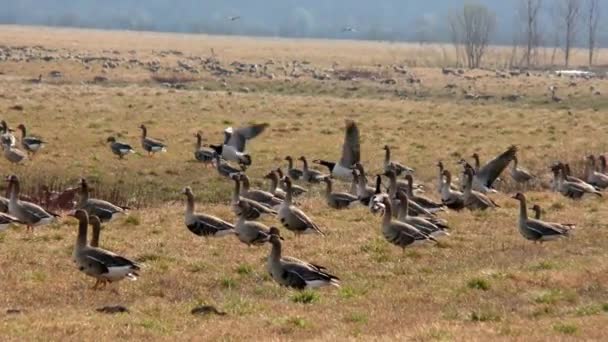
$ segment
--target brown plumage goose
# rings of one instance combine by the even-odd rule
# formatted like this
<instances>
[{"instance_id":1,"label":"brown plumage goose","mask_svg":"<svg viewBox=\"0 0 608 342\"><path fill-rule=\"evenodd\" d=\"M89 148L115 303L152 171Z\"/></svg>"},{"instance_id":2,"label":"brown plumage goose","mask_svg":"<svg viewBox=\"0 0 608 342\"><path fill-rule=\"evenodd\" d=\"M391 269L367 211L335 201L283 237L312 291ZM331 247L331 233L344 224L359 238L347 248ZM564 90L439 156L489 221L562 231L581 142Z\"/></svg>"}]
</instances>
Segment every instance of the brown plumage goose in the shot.
<instances>
[{"instance_id":1,"label":"brown plumage goose","mask_svg":"<svg viewBox=\"0 0 608 342\"><path fill-rule=\"evenodd\" d=\"M187 197L187 202L185 214L185 225L193 234L207 237L211 236L214 237L218 237L235 234L235 230L233 225L225 221L214 216L195 212L195 208L194 195L191 188L189 186L184 188L183 193Z\"/></svg>"},{"instance_id":2,"label":"brown plumage goose","mask_svg":"<svg viewBox=\"0 0 608 342\"><path fill-rule=\"evenodd\" d=\"M458 191L452 189L452 176L450 170L444 170L442 173L445 178L442 189L441 193L442 203L450 209L458 211L465 208L464 195L462 192Z\"/></svg>"},{"instance_id":3,"label":"brown plumage goose","mask_svg":"<svg viewBox=\"0 0 608 342\"><path fill-rule=\"evenodd\" d=\"M16 127L21 131L21 136L20 140L22 147L29 153L34 154L46 143L42 139L32 136L28 136L27 133L26 128L24 124L20 124Z\"/></svg>"},{"instance_id":4,"label":"brown plumage goose","mask_svg":"<svg viewBox=\"0 0 608 342\"><path fill-rule=\"evenodd\" d=\"M464 203L465 207L471 210L486 210L484 209L499 207L496 203L484 194L480 192L476 191L472 189L472 185L474 176L474 170L467 166L465 170L465 189L463 195Z\"/></svg>"},{"instance_id":5,"label":"brown plumage goose","mask_svg":"<svg viewBox=\"0 0 608 342\"><path fill-rule=\"evenodd\" d=\"M397 182L395 173L391 170L383 174L389 179L388 198L391 200L394 208L398 208L400 204L396 194L400 190L397 186ZM418 215L427 216L435 216L435 214L415 202L410 200L409 207L409 214L413 216L420 216ZM393 210L392 212L395 217L397 216L397 210Z\"/></svg>"},{"instance_id":6,"label":"brown plumage goose","mask_svg":"<svg viewBox=\"0 0 608 342\"><path fill-rule=\"evenodd\" d=\"M510 171L510 174L513 180L514 180L518 183L526 183L535 177L527 170L519 167L518 164L518 160L517 156L513 156L512 162L513 161Z\"/></svg>"},{"instance_id":7,"label":"brown plumage goose","mask_svg":"<svg viewBox=\"0 0 608 342\"><path fill-rule=\"evenodd\" d=\"M10 145L10 142L7 138L6 140L3 136L2 141L2 142L4 150L3 154L4 154L5 159L14 164L18 164L26 160L27 158L27 154L16 147Z\"/></svg>"},{"instance_id":8,"label":"brown plumage goose","mask_svg":"<svg viewBox=\"0 0 608 342\"><path fill-rule=\"evenodd\" d=\"M207 147L203 147L202 142L202 134L200 131L195 134L196 140L194 155L195 160L200 162L207 167L207 166L212 165L215 160L215 156L216 152L214 150Z\"/></svg>"},{"instance_id":9,"label":"brown plumage goose","mask_svg":"<svg viewBox=\"0 0 608 342\"><path fill-rule=\"evenodd\" d=\"M167 147L165 144L158 140L147 136L147 127L143 124L138 127L142 130L141 142L142 148L147 152L149 156L159 152L167 152Z\"/></svg>"},{"instance_id":10,"label":"brown plumage goose","mask_svg":"<svg viewBox=\"0 0 608 342\"><path fill-rule=\"evenodd\" d=\"M448 227L444 221L434 218L411 217L408 213L409 202L408 194L403 191L398 191L397 196L400 202L400 206L397 217L399 221L406 223L414 227L423 233L430 236L436 237L449 235L446 230Z\"/></svg>"},{"instance_id":11,"label":"brown plumage goose","mask_svg":"<svg viewBox=\"0 0 608 342\"><path fill-rule=\"evenodd\" d=\"M29 231L33 231L34 227L45 225L55 222L59 215L47 211L41 207L33 203L25 201L21 201L19 198L20 190L20 183L18 177L14 175L12 175L7 178L8 184L8 189L10 193L9 207L8 214L14 217L21 222L26 225Z\"/></svg>"},{"instance_id":12,"label":"brown plumage goose","mask_svg":"<svg viewBox=\"0 0 608 342\"><path fill-rule=\"evenodd\" d=\"M232 199L232 208L236 216L242 216L248 220L253 220L258 218L262 215L270 215L275 216L277 215L277 211L269 207L269 206L250 199L240 197L241 179L240 174L233 174L231 178L234 182L234 189ZM241 202L247 202L248 206L246 207L238 205Z\"/></svg>"},{"instance_id":13,"label":"brown plumage goose","mask_svg":"<svg viewBox=\"0 0 608 342\"><path fill-rule=\"evenodd\" d=\"M391 160L391 150L389 146L385 144L384 148L385 152L384 165L384 171L393 170L398 177L402 174L410 174L415 172L415 170L409 167L405 166L398 162L396 162Z\"/></svg>"},{"instance_id":14,"label":"brown plumage goose","mask_svg":"<svg viewBox=\"0 0 608 342\"><path fill-rule=\"evenodd\" d=\"M320 183L325 176L327 176L317 170L311 169L309 168L307 160L304 156L302 156L298 159L303 162L303 172L302 179L307 182L310 183Z\"/></svg>"},{"instance_id":15,"label":"brown plumage goose","mask_svg":"<svg viewBox=\"0 0 608 342\"><path fill-rule=\"evenodd\" d=\"M268 179L270 182L270 184L268 192L269 192L274 196L282 200L284 200L286 196L286 192L282 189L278 187L280 180L278 173L274 170L273 170L264 176L264 179Z\"/></svg>"},{"instance_id":16,"label":"brown plumage goose","mask_svg":"<svg viewBox=\"0 0 608 342\"><path fill-rule=\"evenodd\" d=\"M477 153L473 154L473 157L475 161L475 172L473 180L473 189L484 193L496 191L492 187L493 183L508 166L515 156L518 150L516 146L512 146L482 167L480 165L479 157Z\"/></svg>"},{"instance_id":17,"label":"brown plumage goose","mask_svg":"<svg viewBox=\"0 0 608 342\"><path fill-rule=\"evenodd\" d=\"M375 193L375 188L371 187L367 185L367 179L365 171L363 165L360 163L356 163L353 172L353 177L357 182L357 190L356 194L362 204L368 206L372 197Z\"/></svg>"},{"instance_id":18,"label":"brown plumage goose","mask_svg":"<svg viewBox=\"0 0 608 342\"><path fill-rule=\"evenodd\" d=\"M246 201L239 201L236 205L240 208L238 218L234 226L236 234L239 240L249 246L254 245L261 245L269 241L270 236L268 227L261 223L246 220L246 213L251 210L250 204Z\"/></svg>"},{"instance_id":19,"label":"brown plumage goose","mask_svg":"<svg viewBox=\"0 0 608 342\"><path fill-rule=\"evenodd\" d=\"M535 212L535 216L534 218L538 220L538 219L542 219L541 218L542 211L541 208L538 204L534 204L532 208L530 209Z\"/></svg>"},{"instance_id":20,"label":"brown plumage goose","mask_svg":"<svg viewBox=\"0 0 608 342\"><path fill-rule=\"evenodd\" d=\"M595 171L596 164L596 160L593 155L589 155L586 159L585 168L585 180L590 184L600 189L604 189L608 188L608 176L600 172Z\"/></svg>"},{"instance_id":21,"label":"brown plumage goose","mask_svg":"<svg viewBox=\"0 0 608 342\"><path fill-rule=\"evenodd\" d=\"M393 210L392 201L387 197L382 197L382 203L384 206L384 214L382 222L382 231L383 235L387 241L399 247L403 248L410 246L414 246L436 240L432 237L423 233L411 225L397 220L393 218Z\"/></svg>"},{"instance_id":22,"label":"brown plumage goose","mask_svg":"<svg viewBox=\"0 0 608 342\"><path fill-rule=\"evenodd\" d=\"M408 184L407 188L405 192L407 193L410 200L415 202L419 205L431 212L441 211L444 210L444 206L442 203L438 203L434 201L423 196L418 195L414 194L413 184L414 184L413 176L410 174L406 174L405 178Z\"/></svg>"},{"instance_id":23,"label":"brown plumage goose","mask_svg":"<svg viewBox=\"0 0 608 342\"><path fill-rule=\"evenodd\" d=\"M245 198L253 200L266 205L272 208L277 207L284 201L274 196L272 193L258 189L251 189L249 179L247 175L241 172L240 177L242 186L241 189L241 196Z\"/></svg>"},{"instance_id":24,"label":"brown plumage goose","mask_svg":"<svg viewBox=\"0 0 608 342\"><path fill-rule=\"evenodd\" d=\"M518 193L512 197L520 201L520 212L518 220L518 227L519 231L524 238L536 242L541 242L554 240L560 238L569 236L571 230L575 228L575 225L566 224L562 224L542 221L538 219L532 219L528 218L526 204L526 198L522 193Z\"/></svg>"},{"instance_id":25,"label":"brown plumage goose","mask_svg":"<svg viewBox=\"0 0 608 342\"><path fill-rule=\"evenodd\" d=\"M292 193L293 197L297 197L303 194L308 192L308 190L307 189L300 186L292 183ZM286 188L284 180L284 175L280 167L275 170L277 174L279 177L279 185L284 192Z\"/></svg>"},{"instance_id":26,"label":"brown plumage goose","mask_svg":"<svg viewBox=\"0 0 608 342\"><path fill-rule=\"evenodd\" d=\"M293 159L291 156L286 156L285 159L288 163L287 173L290 177L290 178L294 180L298 180L302 178L303 176L303 171L298 169L294 168L294 164Z\"/></svg>"},{"instance_id":27,"label":"brown plumage goose","mask_svg":"<svg viewBox=\"0 0 608 342\"><path fill-rule=\"evenodd\" d=\"M553 172L557 172L558 177L557 180L557 187L558 191L568 198L577 199L581 199L584 194L593 194L599 197L602 197L602 195L594 186L583 181L575 177L567 175L568 171L567 164L557 164L558 169Z\"/></svg>"},{"instance_id":28,"label":"brown plumage goose","mask_svg":"<svg viewBox=\"0 0 608 342\"><path fill-rule=\"evenodd\" d=\"M286 176L285 181L287 188L286 190L287 194L286 198L283 202L278 210L278 216L279 220L284 227L298 235L303 234L315 233L324 235L317 224L312 221L303 211L292 204L292 188L291 190L292 183L290 178Z\"/></svg>"},{"instance_id":29,"label":"brown plumage goose","mask_svg":"<svg viewBox=\"0 0 608 342\"><path fill-rule=\"evenodd\" d=\"M121 207L104 200L93 198L91 198L89 184L83 177L80 182L79 195L79 199L75 208L86 210L89 215L94 215L100 218L104 223L126 214L127 207Z\"/></svg>"},{"instance_id":30,"label":"brown plumage goose","mask_svg":"<svg viewBox=\"0 0 608 342\"><path fill-rule=\"evenodd\" d=\"M346 192L332 192L332 181L329 177L325 177L322 181L326 183L325 199L329 207L336 209L342 209L350 207L354 202L358 201L358 197Z\"/></svg>"}]
</instances>

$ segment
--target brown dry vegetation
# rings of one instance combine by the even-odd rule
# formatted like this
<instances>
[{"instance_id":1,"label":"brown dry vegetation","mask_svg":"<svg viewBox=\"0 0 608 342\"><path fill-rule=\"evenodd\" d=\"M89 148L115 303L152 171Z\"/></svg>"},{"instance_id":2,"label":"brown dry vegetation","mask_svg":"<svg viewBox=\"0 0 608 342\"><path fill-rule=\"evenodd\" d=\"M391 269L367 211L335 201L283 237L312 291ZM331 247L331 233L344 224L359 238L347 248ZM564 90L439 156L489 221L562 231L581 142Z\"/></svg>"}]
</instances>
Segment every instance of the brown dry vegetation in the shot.
<instances>
[{"instance_id":1,"label":"brown dry vegetation","mask_svg":"<svg viewBox=\"0 0 608 342\"><path fill-rule=\"evenodd\" d=\"M438 246L408 249L404 253L384 241L380 234L380 219L362 208L338 212L327 208L315 190L301 204L328 234L326 238L307 236L297 246L286 232L285 253L324 265L343 280L343 287L302 294L276 286L264 271L268 247L248 248L230 238L205 240L192 235L183 224L182 186L191 185L198 196L198 210L233 220L227 204L231 185L213 171L191 161L195 132L202 129L207 142L220 142L224 126L268 121L272 127L248 146L255 160L249 173L257 186L266 171L283 163L286 154L332 159L338 158L345 118L356 119L362 132L362 159L372 173L380 170L383 144L394 146L394 157L417 169L416 177L430 187L429 196L434 196L435 164L440 158L455 172L457 160L476 151L486 160L514 143L520 147L520 164L543 176L550 162L560 159L577 162L584 154L606 152L607 96L591 94L590 86L608 93L607 80L572 80L538 72L529 77L498 78L493 71L466 71L466 77L444 76L439 68L409 68L406 76L391 67L440 57L402 44L274 40L159 34L2 27L0 42L8 47L40 45L60 53L86 54L148 61L156 58L165 69L160 76L194 78L182 89L167 88L152 79L156 75L142 67L103 68L100 63L85 64L67 59L0 62L0 116L14 126L22 122L49 143L33 160L15 167L2 160L3 172L20 174L30 192L39 184L73 185L82 175L94 182L98 197L109 197L141 208L104 228L102 246L131 256L145 265L138 282L121 282L119 292L88 290L93 283L74 268L70 258L76 223L68 219L30 235L19 227L0 233L0 335L2 340L182 339L187 340L352 340L489 340L607 339L608 306L607 201L588 198L576 203L537 187L527 197L543 206L549 220L578 223L579 229L571 239L538 247L523 240L516 230L517 203L506 195L493 196L502 208L484 213L446 213L454 232ZM225 68L233 61L260 63L273 58L275 65L306 60L319 71L329 68L374 71L375 79L317 81L308 74L295 78L278 72L274 79L243 73L218 77L204 70L197 74L174 70L178 61L190 56L209 57L211 47ZM116 135L138 148L138 124L147 123L150 135L167 141L169 152L150 159L142 154L117 161L104 142L108 135ZM198 304L211 304L227 312L228 316L194 317L188 312ZM96 307L124 304L132 313L112 316L95 312ZM557 84L562 103L550 102L547 86ZM466 100L463 92L495 96L488 100ZM504 101L502 95L524 95L517 102ZM59 80L46 76L52 69L64 73ZM28 82L40 74L45 78L42 84ZM104 83L91 82L99 74L109 79ZM396 84L383 84L377 80L395 78ZM7 309L21 309L21 314L4 314ZM407 80L412 74L422 82L411 84ZM178 50L182 55L158 52ZM20 104L24 110L9 109Z\"/></svg>"}]
</instances>

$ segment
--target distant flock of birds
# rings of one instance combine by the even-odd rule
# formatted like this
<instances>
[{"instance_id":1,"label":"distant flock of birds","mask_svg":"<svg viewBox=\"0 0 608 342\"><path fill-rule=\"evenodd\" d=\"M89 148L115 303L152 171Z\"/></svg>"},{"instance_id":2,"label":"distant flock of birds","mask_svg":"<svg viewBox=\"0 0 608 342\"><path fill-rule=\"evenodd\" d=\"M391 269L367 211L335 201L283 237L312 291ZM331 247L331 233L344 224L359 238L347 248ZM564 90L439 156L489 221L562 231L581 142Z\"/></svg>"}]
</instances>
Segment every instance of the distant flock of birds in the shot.
<instances>
[{"instance_id":1,"label":"distant flock of birds","mask_svg":"<svg viewBox=\"0 0 608 342\"><path fill-rule=\"evenodd\" d=\"M340 161L314 160L313 163L326 167L327 173L311 168L303 155L297 159L302 162L303 168L297 169L291 156L286 156L287 168L285 174L280 167L271 170L263 177L270 182L267 189L253 189L245 170L253 164L252 156L246 150L246 142L260 135L269 124L258 124L236 129L228 128L224 131L225 140L219 145L203 145L201 132L196 134L195 159L208 166L213 165L219 174L234 183L231 207L236 217L235 224L209 214L195 212L195 196L191 187L185 187L182 192L186 198L185 225L195 235L207 237L235 236L243 243L249 246L271 245L266 268L278 284L297 289L315 288L328 285L339 286L341 280L322 266L283 255L282 244L283 237L278 227L265 225L255 220L263 216L276 217L281 226L299 236L305 234L325 235L322 228L299 207L296 198L307 193L306 185L325 184L324 199L329 207L340 210L359 205L367 206L372 213L383 215L380 228L383 236L389 243L404 249L411 246L433 243L450 235L448 221L437 216L441 211L488 210L499 206L489 195L498 191L492 186L510 164L510 176L522 186L536 177L518 165L517 147L513 146L482 166L478 154L473 155L473 166L463 159L458 162L462 167L460 187L454 186L451 172L438 162L437 194L440 202L424 196L424 186L414 183L414 170L392 159L390 147L384 146L385 156L381 174L376 175L374 183L370 183L360 157L359 129L354 121L346 120L345 136ZM96 279L94 290L125 278L136 279L141 268L136 262L99 247L101 224L112 220L126 212L129 208L118 206L104 200L90 197L91 189L85 179L81 179L76 190L78 198L70 215L79 221L77 238L73 253L73 260L81 272ZM587 156L583 179L573 176L567 163L557 162L550 167L553 174L552 189L571 199L580 199L585 195L602 196L602 190L608 188L608 176L605 156ZM24 200L20 193L20 182L16 174L7 177L9 198L0 198L0 230L6 229L10 224L23 224L31 232L36 227L56 222L58 215L34 203ZM535 216L529 218L525 194L518 192L512 197L521 203L517 228L524 238L539 243L569 236L575 225L550 222L541 219L541 208L537 205L532 206ZM12 155L27 155L17 148L17 141L4 120L0 126L3 151L9 161L18 162ZM149 137L147 127L141 124L141 147L151 156L159 152L167 152L167 146L160 140ZM28 136L24 125L18 125L21 132L20 145L28 153L33 155L45 144L41 139ZM107 141L112 152L121 159L136 151L130 145L110 136ZM334 191L335 181L350 182L349 191ZM88 225L92 226L92 239L87 243ZM388 187L383 187L383 176L388 180Z\"/></svg>"}]
</instances>

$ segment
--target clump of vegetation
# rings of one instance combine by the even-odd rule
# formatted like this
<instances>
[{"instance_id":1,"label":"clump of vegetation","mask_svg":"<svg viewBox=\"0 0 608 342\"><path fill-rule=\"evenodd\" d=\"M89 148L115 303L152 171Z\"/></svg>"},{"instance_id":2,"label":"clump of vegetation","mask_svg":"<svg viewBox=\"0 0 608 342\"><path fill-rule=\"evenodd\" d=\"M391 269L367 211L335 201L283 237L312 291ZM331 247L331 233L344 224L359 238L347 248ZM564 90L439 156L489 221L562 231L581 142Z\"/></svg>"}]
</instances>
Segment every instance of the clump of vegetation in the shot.
<instances>
[{"instance_id":1,"label":"clump of vegetation","mask_svg":"<svg viewBox=\"0 0 608 342\"><path fill-rule=\"evenodd\" d=\"M563 334L570 335L576 334L578 330L578 326L571 324L559 323L553 326L554 330Z\"/></svg>"},{"instance_id":2,"label":"clump of vegetation","mask_svg":"<svg viewBox=\"0 0 608 342\"><path fill-rule=\"evenodd\" d=\"M467 286L472 289L476 289L486 291L490 289L490 285L488 281L486 279L478 278L472 278L474 279L470 279L467 283Z\"/></svg>"},{"instance_id":3,"label":"clump of vegetation","mask_svg":"<svg viewBox=\"0 0 608 342\"><path fill-rule=\"evenodd\" d=\"M319 301L319 296L316 291L308 290L303 290L305 291L298 292L291 296L291 300L296 303L309 304L315 303Z\"/></svg>"}]
</instances>

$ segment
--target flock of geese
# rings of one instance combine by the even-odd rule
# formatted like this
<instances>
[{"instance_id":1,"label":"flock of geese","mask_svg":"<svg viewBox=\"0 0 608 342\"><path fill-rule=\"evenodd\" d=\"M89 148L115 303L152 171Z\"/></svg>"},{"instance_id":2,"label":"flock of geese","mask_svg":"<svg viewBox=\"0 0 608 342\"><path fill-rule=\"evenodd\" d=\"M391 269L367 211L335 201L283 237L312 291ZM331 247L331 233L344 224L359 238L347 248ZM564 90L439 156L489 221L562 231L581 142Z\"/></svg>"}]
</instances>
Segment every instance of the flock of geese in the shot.
<instances>
[{"instance_id":1,"label":"flock of geese","mask_svg":"<svg viewBox=\"0 0 608 342\"><path fill-rule=\"evenodd\" d=\"M231 208L236 218L235 222L195 211L195 197L192 187L186 186L182 191L186 199L185 224L190 233L205 237L219 237L232 235L248 246L271 245L266 268L277 284L297 289L339 286L341 281L322 266L283 255L283 235L277 226L268 226L256 220L263 216L275 217L284 229L293 233L297 239L304 234L325 235L324 229L299 207L297 197L306 195L309 186L324 186L323 197L329 208L344 210L358 205L367 207L372 214L382 215L380 231L387 242L404 249L412 246L431 244L450 236L448 222L439 216L445 211L488 210L500 206L491 198L498 190L493 186L507 168L513 180L523 186L537 177L518 165L517 146L512 146L482 166L479 155L473 154L472 166L465 158L458 162L462 167L459 186L454 185L452 173L438 161L436 200L432 199L423 185L414 182L415 170L392 159L390 146L383 146L385 156L381 171L371 183L360 158L359 128L353 120L346 120L345 136L340 160L334 161L315 159L312 163L327 168L323 171L311 167L304 156L298 157L303 169L297 169L292 156L285 157L286 171L278 167L269 171L263 178L269 182L267 189L253 188L245 170L253 164L253 159L246 149L247 142L261 134L269 124L258 124L236 129L226 128L223 144L204 146L202 134L197 132L194 158L207 166L213 166L219 175L234 183ZM78 232L72 258L80 271L96 280L94 290L125 278L136 279L140 270L138 263L100 247L100 225L125 214L128 209L91 196L91 189L85 179L81 179L77 189L78 199L70 215L78 220ZM568 163L558 162L550 166L553 176L551 189L577 201L586 195L602 196L602 190L608 188L608 173L605 156L587 156L584 177L572 176ZM9 198L0 198L0 230L12 224L26 225L27 230L56 222L58 215L21 198L19 177L12 175L7 178ZM575 225L542 221L540 206L533 205L534 217L529 217L525 194L518 192L512 197L521 204L517 227L523 238L539 243L569 236ZM149 137L147 127L141 124L141 146L150 156L168 149L161 140ZM5 156L12 154L26 154L17 148L17 140L3 120L0 129ZM24 125L19 125L21 147L33 156L44 143L41 139L28 136ZM107 140L111 151L121 159L136 151L128 144L110 136ZM351 183L346 191L336 191L336 182ZM92 239L87 242L89 224L92 228Z\"/></svg>"}]
</instances>

